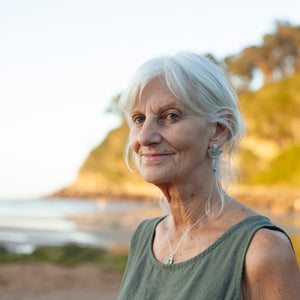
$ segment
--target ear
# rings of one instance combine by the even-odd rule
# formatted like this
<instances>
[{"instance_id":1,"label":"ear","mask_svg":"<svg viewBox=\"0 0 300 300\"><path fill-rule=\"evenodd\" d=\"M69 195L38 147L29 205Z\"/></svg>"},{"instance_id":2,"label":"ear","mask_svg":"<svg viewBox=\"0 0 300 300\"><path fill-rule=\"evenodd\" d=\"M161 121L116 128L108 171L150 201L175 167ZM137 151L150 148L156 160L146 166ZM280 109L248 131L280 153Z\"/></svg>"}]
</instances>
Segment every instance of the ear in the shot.
<instances>
[{"instance_id":1,"label":"ear","mask_svg":"<svg viewBox=\"0 0 300 300\"><path fill-rule=\"evenodd\" d=\"M222 114L222 119L224 119L224 122L218 122L214 124L214 126L211 137L210 142L210 147L214 146L213 145L213 144L217 144L220 149L226 141L227 141L229 133L229 130L228 125L231 125L232 115L229 110L225 110L221 112ZM226 123L225 121L226 119Z\"/></svg>"}]
</instances>

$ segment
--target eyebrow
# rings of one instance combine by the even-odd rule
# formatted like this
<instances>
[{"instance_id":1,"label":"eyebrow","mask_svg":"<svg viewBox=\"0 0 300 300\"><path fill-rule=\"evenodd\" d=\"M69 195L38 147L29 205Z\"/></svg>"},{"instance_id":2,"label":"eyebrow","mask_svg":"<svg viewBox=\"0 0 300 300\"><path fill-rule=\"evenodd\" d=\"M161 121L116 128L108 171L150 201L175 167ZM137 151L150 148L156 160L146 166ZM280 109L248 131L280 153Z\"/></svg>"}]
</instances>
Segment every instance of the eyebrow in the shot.
<instances>
[{"instance_id":1,"label":"eyebrow","mask_svg":"<svg viewBox=\"0 0 300 300\"><path fill-rule=\"evenodd\" d=\"M188 109L183 104L179 102L175 104L174 103L174 102L170 103L167 103L159 107L158 112L159 113L163 112L161 111L167 111L165 110L171 109L173 109L171 108L181 110ZM130 113L130 115L132 115L136 113L139 113L140 111L141 110L134 108L136 109L133 109Z\"/></svg>"}]
</instances>

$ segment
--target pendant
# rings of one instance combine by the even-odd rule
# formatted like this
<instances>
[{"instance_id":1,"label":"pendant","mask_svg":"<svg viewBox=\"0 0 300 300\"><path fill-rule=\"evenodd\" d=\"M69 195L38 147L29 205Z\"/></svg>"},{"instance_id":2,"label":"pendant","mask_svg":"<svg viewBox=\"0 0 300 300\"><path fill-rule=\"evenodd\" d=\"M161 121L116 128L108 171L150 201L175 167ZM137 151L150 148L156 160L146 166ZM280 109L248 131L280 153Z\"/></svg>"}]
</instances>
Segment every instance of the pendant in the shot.
<instances>
[{"instance_id":1,"label":"pendant","mask_svg":"<svg viewBox=\"0 0 300 300\"><path fill-rule=\"evenodd\" d=\"M173 256L170 256L170 258L166 260L165 264L169 265L173 264Z\"/></svg>"}]
</instances>

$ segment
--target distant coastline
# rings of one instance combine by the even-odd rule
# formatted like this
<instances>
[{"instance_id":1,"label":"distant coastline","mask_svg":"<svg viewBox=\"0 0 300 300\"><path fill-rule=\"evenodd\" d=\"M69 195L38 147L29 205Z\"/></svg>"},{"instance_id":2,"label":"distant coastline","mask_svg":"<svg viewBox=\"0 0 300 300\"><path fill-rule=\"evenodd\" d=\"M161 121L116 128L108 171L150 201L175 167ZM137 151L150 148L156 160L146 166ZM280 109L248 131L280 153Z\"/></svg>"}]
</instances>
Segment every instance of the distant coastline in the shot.
<instances>
[{"instance_id":1,"label":"distant coastline","mask_svg":"<svg viewBox=\"0 0 300 300\"><path fill-rule=\"evenodd\" d=\"M268 209L275 214L280 214L293 213L300 214L300 189L280 186L240 186L237 193L234 198L235 198L249 207L254 208ZM83 199L106 199L122 201L129 201L152 202L159 198L159 194L152 191L149 193L148 191L136 193L132 193L122 190L112 189L112 191L90 191L76 188L76 187L71 186L62 189L50 195L46 196L46 198L60 198Z\"/></svg>"},{"instance_id":2,"label":"distant coastline","mask_svg":"<svg viewBox=\"0 0 300 300\"><path fill-rule=\"evenodd\" d=\"M122 190L111 189L113 191L102 190L96 191L92 191L75 188L71 186L70 187L66 187L51 194L44 197L45 199L52 198L60 198L81 199L91 200L98 199L107 199L119 201L119 200L130 201L153 202L156 197L153 193L148 194L140 192L141 193L132 193Z\"/></svg>"}]
</instances>

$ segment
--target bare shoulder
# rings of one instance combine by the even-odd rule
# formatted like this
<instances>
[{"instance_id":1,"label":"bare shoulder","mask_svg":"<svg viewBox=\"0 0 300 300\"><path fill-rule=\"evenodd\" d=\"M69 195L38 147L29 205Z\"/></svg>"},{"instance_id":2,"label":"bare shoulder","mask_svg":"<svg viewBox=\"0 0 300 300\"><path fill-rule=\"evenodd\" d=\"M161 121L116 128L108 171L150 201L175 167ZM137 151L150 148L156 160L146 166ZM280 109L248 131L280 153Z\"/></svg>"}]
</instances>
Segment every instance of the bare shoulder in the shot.
<instances>
[{"instance_id":1,"label":"bare shoulder","mask_svg":"<svg viewBox=\"0 0 300 300\"><path fill-rule=\"evenodd\" d=\"M280 231L268 229L259 229L253 238L246 255L245 262L242 286L243 294L243 299L297 299L300 294L300 276L299 269L296 257L292 249L289 239Z\"/></svg>"}]
</instances>

